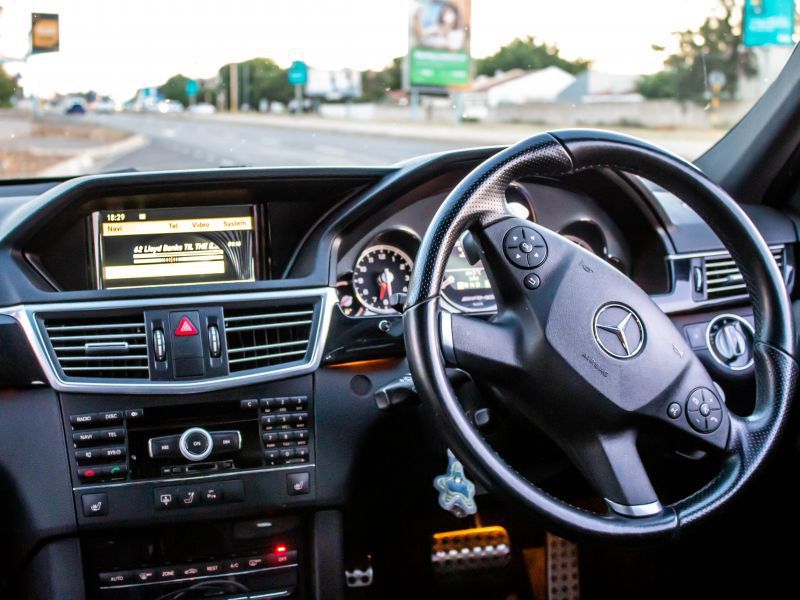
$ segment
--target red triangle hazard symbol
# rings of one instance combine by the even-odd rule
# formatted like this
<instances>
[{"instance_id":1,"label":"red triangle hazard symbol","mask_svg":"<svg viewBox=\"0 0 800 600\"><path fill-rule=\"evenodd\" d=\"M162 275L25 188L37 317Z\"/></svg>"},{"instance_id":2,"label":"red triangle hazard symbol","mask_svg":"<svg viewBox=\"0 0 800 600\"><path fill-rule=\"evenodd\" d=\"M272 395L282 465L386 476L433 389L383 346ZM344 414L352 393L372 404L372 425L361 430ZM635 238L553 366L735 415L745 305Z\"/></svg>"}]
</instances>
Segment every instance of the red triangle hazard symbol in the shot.
<instances>
[{"instance_id":1,"label":"red triangle hazard symbol","mask_svg":"<svg viewBox=\"0 0 800 600\"><path fill-rule=\"evenodd\" d=\"M175 331L175 336L193 336L198 334L198 331L194 325L188 317L184 316L180 321Z\"/></svg>"}]
</instances>

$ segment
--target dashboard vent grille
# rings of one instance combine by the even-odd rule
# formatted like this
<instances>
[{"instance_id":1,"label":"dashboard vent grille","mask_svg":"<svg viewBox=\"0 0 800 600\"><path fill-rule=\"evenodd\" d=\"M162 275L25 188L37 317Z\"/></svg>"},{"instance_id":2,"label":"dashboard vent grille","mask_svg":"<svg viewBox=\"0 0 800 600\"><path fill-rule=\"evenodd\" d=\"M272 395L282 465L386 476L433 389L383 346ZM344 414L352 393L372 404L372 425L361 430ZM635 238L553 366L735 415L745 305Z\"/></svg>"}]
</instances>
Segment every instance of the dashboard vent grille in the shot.
<instances>
[{"instance_id":1,"label":"dashboard vent grille","mask_svg":"<svg viewBox=\"0 0 800 600\"><path fill-rule=\"evenodd\" d=\"M149 377L148 357L145 322L143 312L138 314L113 317L85 317L49 319L44 320L45 329L51 345L63 373L68 377L100 379L145 379Z\"/></svg>"},{"instance_id":2,"label":"dashboard vent grille","mask_svg":"<svg viewBox=\"0 0 800 600\"><path fill-rule=\"evenodd\" d=\"M706 297L710 299L727 298L746 294L745 284L742 275L729 254L704 258L704 271L706 286ZM771 248L772 254L780 270L784 273L784 247Z\"/></svg>"},{"instance_id":3,"label":"dashboard vent grille","mask_svg":"<svg viewBox=\"0 0 800 600\"><path fill-rule=\"evenodd\" d=\"M304 359L309 349L309 342L314 316L314 305L309 303L268 307L263 306L241 309L225 309L225 324L229 371L234 372L280 365Z\"/></svg>"}]
</instances>

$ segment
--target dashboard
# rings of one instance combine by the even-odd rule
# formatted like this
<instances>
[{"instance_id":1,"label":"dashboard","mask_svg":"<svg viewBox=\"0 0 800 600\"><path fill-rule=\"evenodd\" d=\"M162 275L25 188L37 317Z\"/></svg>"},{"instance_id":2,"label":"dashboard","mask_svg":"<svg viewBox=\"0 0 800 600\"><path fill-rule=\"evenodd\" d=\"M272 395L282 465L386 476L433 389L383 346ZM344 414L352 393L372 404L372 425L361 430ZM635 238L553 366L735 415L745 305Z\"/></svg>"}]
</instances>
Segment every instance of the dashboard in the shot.
<instances>
[{"instance_id":1,"label":"dashboard","mask_svg":"<svg viewBox=\"0 0 800 600\"><path fill-rule=\"evenodd\" d=\"M143 599L159 597L201 577L234 579L254 591L310 598L322 571L344 573L345 551L323 541L343 538L346 510L369 515L393 501L392 488L366 507L363 499L377 497L385 471L429 483L431 463L443 451L434 426L410 411L397 417L397 430L390 427L375 394L407 375L402 335L402 307L423 235L447 194L470 170L497 150L489 148L443 153L384 168L231 169L160 173L122 173L0 187L0 457L16 457L1 466L18 496L4 504L14 542L5 549L4 570L12 572L25 563L29 579L18 585L73 586L74 597ZM752 314L740 275L717 237L679 199L648 182L623 173L597 169L561 179L518 180L505 191L509 212L559 233L631 277L668 314L726 392L728 403L745 402L752 384ZM442 309L490 319L499 310L477 239L465 231L450 257L443 278ZM794 288L797 236L792 220L768 206L747 206L746 211L768 241L790 292ZM559 463L544 450L537 454L553 475ZM529 465L531 479L544 478L541 465ZM515 436L497 434L498 445Z\"/></svg>"}]
</instances>

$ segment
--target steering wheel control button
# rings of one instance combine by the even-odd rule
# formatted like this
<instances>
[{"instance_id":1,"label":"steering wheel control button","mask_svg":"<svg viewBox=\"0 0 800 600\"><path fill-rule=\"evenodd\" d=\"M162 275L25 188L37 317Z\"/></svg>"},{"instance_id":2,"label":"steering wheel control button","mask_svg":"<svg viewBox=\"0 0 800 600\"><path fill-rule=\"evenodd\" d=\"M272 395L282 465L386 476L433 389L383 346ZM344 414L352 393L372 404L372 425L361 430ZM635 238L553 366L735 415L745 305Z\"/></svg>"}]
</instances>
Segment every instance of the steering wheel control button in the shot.
<instances>
[{"instance_id":1,"label":"steering wheel control button","mask_svg":"<svg viewBox=\"0 0 800 600\"><path fill-rule=\"evenodd\" d=\"M212 438L207 430L200 428L190 428L183 433L180 437L178 446L181 454L188 460L193 461L201 461L208 457L211 453L214 443Z\"/></svg>"},{"instance_id":2,"label":"steering wheel control button","mask_svg":"<svg viewBox=\"0 0 800 600\"><path fill-rule=\"evenodd\" d=\"M523 282L526 288L530 290L534 290L538 288L541 284L541 280L539 276L534 273L530 273L524 277Z\"/></svg>"},{"instance_id":3,"label":"steering wheel control button","mask_svg":"<svg viewBox=\"0 0 800 600\"><path fill-rule=\"evenodd\" d=\"M106 493L99 493L95 494L84 494L81 498L83 513L85 517L89 517L104 516L108 514L108 498Z\"/></svg>"},{"instance_id":4,"label":"steering wheel control button","mask_svg":"<svg viewBox=\"0 0 800 600\"><path fill-rule=\"evenodd\" d=\"M673 419L679 418L683 412L680 404L676 402L669 403L667 410L668 416Z\"/></svg>"},{"instance_id":5,"label":"steering wheel control button","mask_svg":"<svg viewBox=\"0 0 800 600\"><path fill-rule=\"evenodd\" d=\"M701 433L711 433L717 429L721 424L722 420L722 407L720 402L716 395L710 390L706 388L698 388L691 393L687 401L687 418L691 426L697 431Z\"/></svg>"},{"instance_id":6,"label":"steering wheel control button","mask_svg":"<svg viewBox=\"0 0 800 600\"><path fill-rule=\"evenodd\" d=\"M504 238L504 249L508 260L517 267L524 268L535 268L541 265L545 260L547 256L547 246L543 239L534 229L527 227L514 227L507 232Z\"/></svg>"}]
</instances>

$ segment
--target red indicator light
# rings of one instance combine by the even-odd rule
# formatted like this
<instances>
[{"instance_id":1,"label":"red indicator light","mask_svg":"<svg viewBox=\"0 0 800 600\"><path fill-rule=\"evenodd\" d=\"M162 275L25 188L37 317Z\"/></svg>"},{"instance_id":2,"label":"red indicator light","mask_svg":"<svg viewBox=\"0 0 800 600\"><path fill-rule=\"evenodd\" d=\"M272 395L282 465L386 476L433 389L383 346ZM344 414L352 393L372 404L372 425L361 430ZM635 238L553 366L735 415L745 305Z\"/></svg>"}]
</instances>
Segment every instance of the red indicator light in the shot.
<instances>
[{"instance_id":1,"label":"red indicator light","mask_svg":"<svg viewBox=\"0 0 800 600\"><path fill-rule=\"evenodd\" d=\"M288 551L286 546L281 544L282 545L277 545L273 551L277 554L284 554Z\"/></svg>"},{"instance_id":2,"label":"red indicator light","mask_svg":"<svg viewBox=\"0 0 800 600\"><path fill-rule=\"evenodd\" d=\"M95 476L95 471L90 469L84 472L84 475L87 477L91 477ZM285 551L285 548L284 549Z\"/></svg>"}]
</instances>

